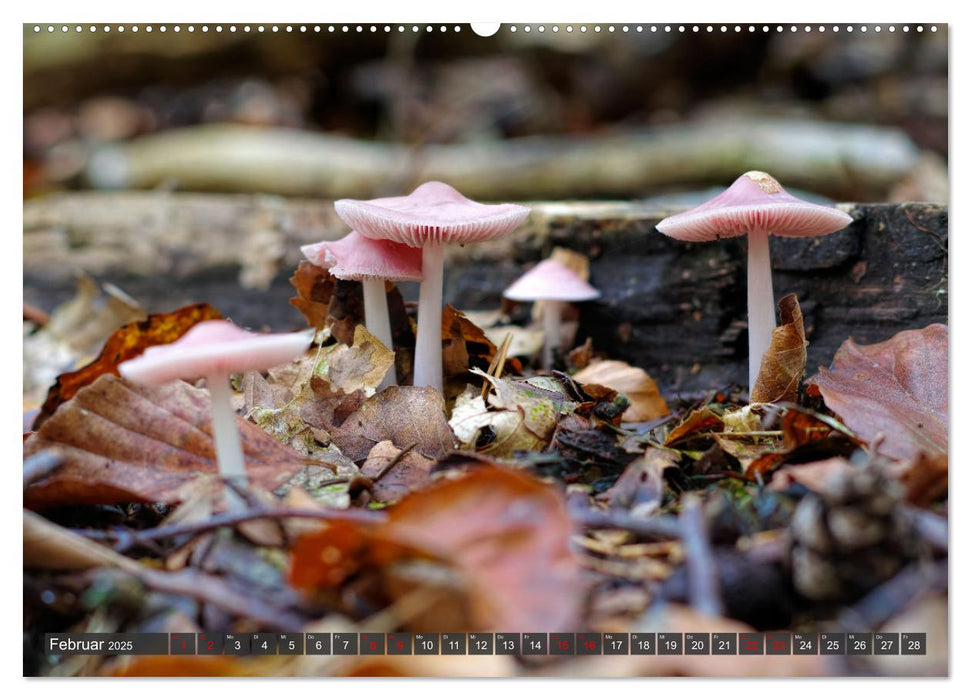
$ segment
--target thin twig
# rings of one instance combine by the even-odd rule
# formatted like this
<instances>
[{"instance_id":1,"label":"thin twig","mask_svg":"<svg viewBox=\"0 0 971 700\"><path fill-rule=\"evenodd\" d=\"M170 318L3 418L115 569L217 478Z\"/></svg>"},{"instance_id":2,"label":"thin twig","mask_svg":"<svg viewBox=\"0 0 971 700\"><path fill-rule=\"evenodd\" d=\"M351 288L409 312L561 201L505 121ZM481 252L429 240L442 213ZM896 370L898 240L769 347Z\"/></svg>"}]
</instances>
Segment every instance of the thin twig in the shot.
<instances>
[{"instance_id":1,"label":"thin twig","mask_svg":"<svg viewBox=\"0 0 971 700\"><path fill-rule=\"evenodd\" d=\"M572 519L579 524L589 529L604 529L625 530L639 536L660 540L677 540L680 536L680 530L677 520L669 516L657 516L644 519L632 517L624 511L600 511L583 507L574 507L570 509Z\"/></svg>"},{"instance_id":2,"label":"thin twig","mask_svg":"<svg viewBox=\"0 0 971 700\"><path fill-rule=\"evenodd\" d=\"M702 502L696 494L690 493L684 496L679 520L685 554L685 560L688 577L689 598L692 608L704 614L717 617L723 616L723 605L721 597L718 572L708 535L706 521Z\"/></svg>"},{"instance_id":3,"label":"thin twig","mask_svg":"<svg viewBox=\"0 0 971 700\"><path fill-rule=\"evenodd\" d=\"M208 521L155 527L139 531L109 532L94 530L74 531L93 540L115 540L114 551L125 552L135 546L158 540L187 535L193 535L224 527L234 526L252 520L298 518L350 521L360 523L379 523L386 520L386 515L378 511L371 511L326 509L272 508L220 514L212 517Z\"/></svg>"},{"instance_id":4,"label":"thin twig","mask_svg":"<svg viewBox=\"0 0 971 700\"><path fill-rule=\"evenodd\" d=\"M388 461L388 463L382 467L378 474L372 479L372 483L376 482L382 478L387 472L399 463L400 463L405 456L419 444L415 442L401 450L395 457Z\"/></svg>"}]
</instances>

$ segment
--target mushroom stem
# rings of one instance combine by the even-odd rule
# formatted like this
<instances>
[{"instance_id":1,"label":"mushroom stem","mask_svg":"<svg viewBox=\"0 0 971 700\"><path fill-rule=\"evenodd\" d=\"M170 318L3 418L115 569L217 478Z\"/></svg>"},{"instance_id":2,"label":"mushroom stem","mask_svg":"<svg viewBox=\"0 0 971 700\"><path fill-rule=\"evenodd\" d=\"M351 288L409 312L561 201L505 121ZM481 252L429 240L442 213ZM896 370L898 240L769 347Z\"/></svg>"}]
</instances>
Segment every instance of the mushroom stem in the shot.
<instances>
[{"instance_id":1,"label":"mushroom stem","mask_svg":"<svg viewBox=\"0 0 971 700\"><path fill-rule=\"evenodd\" d=\"M748 322L749 344L749 380L750 396L755 385L761 366L763 356L770 347L772 333L776 326L775 305L773 289L769 242L769 232L754 231L748 234Z\"/></svg>"},{"instance_id":2,"label":"mushroom stem","mask_svg":"<svg viewBox=\"0 0 971 700\"><path fill-rule=\"evenodd\" d=\"M366 278L362 280L365 317L365 324L368 331L390 350L394 350L390 324L390 320L384 279L378 278ZM396 371L393 363L378 387L378 391L390 386L397 384Z\"/></svg>"},{"instance_id":3,"label":"mushroom stem","mask_svg":"<svg viewBox=\"0 0 971 700\"><path fill-rule=\"evenodd\" d=\"M543 318L543 336L544 340L542 368L547 371L552 370L555 350L559 345L561 336L561 322L563 302L556 300L543 300L544 305L542 314Z\"/></svg>"},{"instance_id":4,"label":"mushroom stem","mask_svg":"<svg viewBox=\"0 0 971 700\"><path fill-rule=\"evenodd\" d=\"M442 392L443 387L442 368L442 343L441 334L443 283L443 261L444 243L430 243L424 244L422 266L423 278L420 286L418 308L418 325L415 349L413 385L418 386L431 386Z\"/></svg>"},{"instance_id":5,"label":"mushroom stem","mask_svg":"<svg viewBox=\"0 0 971 700\"><path fill-rule=\"evenodd\" d=\"M220 475L224 480L234 482L237 486L246 487L248 483L242 448L236 422L236 415L231 406L231 394L228 377L220 374L208 376L206 380L209 388L211 401L212 433ZM226 510L237 510L243 508L245 504L234 490L227 486L225 490Z\"/></svg>"}]
</instances>

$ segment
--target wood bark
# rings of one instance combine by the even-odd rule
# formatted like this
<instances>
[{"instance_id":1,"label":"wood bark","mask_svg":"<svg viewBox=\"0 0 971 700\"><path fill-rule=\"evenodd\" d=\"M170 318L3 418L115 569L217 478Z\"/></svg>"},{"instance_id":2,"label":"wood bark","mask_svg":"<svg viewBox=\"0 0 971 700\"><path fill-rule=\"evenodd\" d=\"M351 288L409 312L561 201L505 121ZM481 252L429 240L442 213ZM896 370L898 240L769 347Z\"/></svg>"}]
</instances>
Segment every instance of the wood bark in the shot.
<instances>
[{"instance_id":1,"label":"wood bark","mask_svg":"<svg viewBox=\"0 0 971 700\"><path fill-rule=\"evenodd\" d=\"M522 228L501 241L446 249L445 300L461 309L498 308L503 288L559 245L590 256L591 281L603 294L599 300L580 306L578 344L590 335L596 350L647 369L669 398L746 382L745 240L737 239L693 245L669 239L653 228L660 219L674 212L635 203L555 202L531 204L534 213ZM24 300L47 310L72 295L76 269L121 286L151 310L168 310L188 302L209 301L240 324L282 330L300 326L301 317L287 302L293 291L287 280L300 258L299 245L342 236L348 231L333 213L332 202L269 197L150 193L91 193L59 195L26 202L24 214ZM829 364L839 345L850 336L862 344L884 340L901 330L948 321L948 210L940 204L840 204L855 220L846 230L818 239L771 239L776 297L796 292L803 310L809 346L808 370ZM417 299L417 285L403 284L405 299ZM525 320L527 308L515 311Z\"/></svg>"}]
</instances>

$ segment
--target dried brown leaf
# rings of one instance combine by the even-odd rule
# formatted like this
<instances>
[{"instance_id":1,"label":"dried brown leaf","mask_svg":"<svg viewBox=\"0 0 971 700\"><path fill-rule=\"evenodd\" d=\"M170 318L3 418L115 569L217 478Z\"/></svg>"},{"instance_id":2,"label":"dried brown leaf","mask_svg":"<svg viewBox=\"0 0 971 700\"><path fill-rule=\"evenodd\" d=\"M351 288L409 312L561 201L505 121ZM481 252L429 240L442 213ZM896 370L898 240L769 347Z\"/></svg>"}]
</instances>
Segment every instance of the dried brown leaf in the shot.
<instances>
[{"instance_id":1,"label":"dried brown leaf","mask_svg":"<svg viewBox=\"0 0 971 700\"><path fill-rule=\"evenodd\" d=\"M355 462L365 459L375 445L387 439L400 449L415 444L415 450L429 458L438 459L455 446L455 440L445 416L445 405L441 393L430 387L392 386L366 400L339 425L330 426L331 437L342 453Z\"/></svg>"},{"instance_id":2,"label":"dried brown leaf","mask_svg":"<svg viewBox=\"0 0 971 700\"><path fill-rule=\"evenodd\" d=\"M879 452L898 459L914 460L921 452L933 458L947 458L948 438L948 350L947 327L941 324L933 324L923 329L900 332L887 341L871 345L858 345L852 339L845 341L837 352L830 370L822 368L811 380L821 393L828 407L840 416L845 424L866 442L873 442L880 437Z\"/></svg>"},{"instance_id":3,"label":"dried brown leaf","mask_svg":"<svg viewBox=\"0 0 971 700\"><path fill-rule=\"evenodd\" d=\"M298 267L290 281L296 290L297 296L290 299L290 304L297 308L305 317L310 327L321 328L327 326L331 297L338 281L326 269L319 267L308 261L301 261Z\"/></svg>"},{"instance_id":4,"label":"dried brown leaf","mask_svg":"<svg viewBox=\"0 0 971 700\"><path fill-rule=\"evenodd\" d=\"M802 314L798 301L795 294L788 294L778 301L778 305L781 324L772 331L770 346L763 357L758 376L750 398L752 403L785 402L794 402L798 397L799 384L806 371L806 340Z\"/></svg>"},{"instance_id":5,"label":"dried brown leaf","mask_svg":"<svg viewBox=\"0 0 971 700\"><path fill-rule=\"evenodd\" d=\"M667 469L678 468L679 455L676 451L653 447L649 447L643 455L629 464L615 483L598 498L611 507L627 510L634 517L648 517L656 512L661 506L665 487L664 473Z\"/></svg>"},{"instance_id":6,"label":"dried brown leaf","mask_svg":"<svg viewBox=\"0 0 971 700\"><path fill-rule=\"evenodd\" d=\"M708 408L704 407L693 411L680 423L671 430L664 442L664 446L671 446L688 440L704 432L720 431L725 427L721 418Z\"/></svg>"},{"instance_id":7,"label":"dried brown leaf","mask_svg":"<svg viewBox=\"0 0 971 700\"><path fill-rule=\"evenodd\" d=\"M350 575L366 568L384 574L409 560L429 559L443 563L456 573L467 601L468 629L539 629L551 631L572 630L579 620L584 589L579 565L568 544L574 529L560 492L520 472L484 467L453 479L437 481L422 491L412 493L389 509L387 523L365 527L344 522L298 540L293 550L291 582L303 589L327 589L338 585Z\"/></svg>"},{"instance_id":8,"label":"dried brown leaf","mask_svg":"<svg viewBox=\"0 0 971 700\"><path fill-rule=\"evenodd\" d=\"M83 387L88 385L104 374L118 375L118 364L143 353L146 348L157 345L171 343L177 340L199 322L222 318L221 314L209 304L195 304L178 309L170 313L153 314L144 319L130 323L119 328L109 337L97 359L74 371L61 374L48 392L47 397L34 423L35 430L47 420L61 404L70 399Z\"/></svg>"},{"instance_id":9,"label":"dried brown leaf","mask_svg":"<svg viewBox=\"0 0 971 700\"><path fill-rule=\"evenodd\" d=\"M209 393L180 381L158 387L145 387L105 374L60 407L24 445L25 457L47 448L57 448L65 464L45 478L32 484L24 493L25 506L33 509L72 504L107 504L127 502L153 502L176 503L184 500L189 489L208 489L218 503L222 492L211 434ZM237 421L251 486L271 492L304 467L304 457L281 444L254 425L238 417Z\"/></svg>"},{"instance_id":10,"label":"dried brown leaf","mask_svg":"<svg viewBox=\"0 0 971 700\"><path fill-rule=\"evenodd\" d=\"M376 500L385 502L398 500L409 492L422 486L430 481L430 473L436 462L423 456L412 449L402 456L402 450L398 448L390 441L382 441L372 448L360 470L362 475L372 480L371 492Z\"/></svg>"},{"instance_id":11,"label":"dried brown leaf","mask_svg":"<svg viewBox=\"0 0 971 700\"><path fill-rule=\"evenodd\" d=\"M654 380L644 370L616 360L596 361L572 376L575 381L585 384L590 383L604 386L623 394L629 400L629 406L623 415L622 420L629 422L650 421L668 415L670 411Z\"/></svg>"}]
</instances>

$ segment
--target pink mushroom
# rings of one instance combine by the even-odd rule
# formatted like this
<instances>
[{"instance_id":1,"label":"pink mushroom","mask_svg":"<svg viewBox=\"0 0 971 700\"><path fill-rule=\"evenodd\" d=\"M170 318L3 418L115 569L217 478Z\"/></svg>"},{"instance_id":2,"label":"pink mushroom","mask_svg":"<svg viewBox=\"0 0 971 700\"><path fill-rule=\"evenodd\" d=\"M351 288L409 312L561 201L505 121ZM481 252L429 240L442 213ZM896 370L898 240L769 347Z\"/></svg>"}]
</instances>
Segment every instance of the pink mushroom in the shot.
<instances>
[{"instance_id":1,"label":"pink mushroom","mask_svg":"<svg viewBox=\"0 0 971 700\"><path fill-rule=\"evenodd\" d=\"M152 385L163 384L177 379L205 377L211 395L212 433L221 476L245 487L247 479L242 449L236 424L236 416L230 403L229 373L240 371L266 369L297 358L306 351L312 339L312 331L283 334L259 334L248 332L226 320L213 320L199 323L178 340L170 344L150 347L140 356L120 364L118 368L122 376L131 381ZM243 505L234 491L226 489L227 506L237 509Z\"/></svg>"},{"instance_id":2,"label":"pink mushroom","mask_svg":"<svg viewBox=\"0 0 971 700\"><path fill-rule=\"evenodd\" d=\"M851 216L832 207L813 204L792 196L769 174L751 170L739 177L726 191L689 211L666 218L657 224L657 229L666 235L684 241L699 242L748 234L748 317L749 345L749 385L753 388L760 369L763 355L768 350L776 323L769 245L769 234L790 237L813 237L833 233L842 229L852 222Z\"/></svg>"},{"instance_id":3,"label":"pink mushroom","mask_svg":"<svg viewBox=\"0 0 971 700\"><path fill-rule=\"evenodd\" d=\"M503 296L514 301L543 301L543 335L544 339L543 358L543 369L549 371L553 365L554 350L561 336L561 326L562 312L566 303L591 300L599 297L600 293L565 265L552 259L547 259L539 263L519 278L508 288L504 291Z\"/></svg>"},{"instance_id":4,"label":"pink mushroom","mask_svg":"<svg viewBox=\"0 0 971 700\"><path fill-rule=\"evenodd\" d=\"M469 200L449 185L439 182L429 182L420 186L407 196L389 197L365 201L346 199L335 202L336 213L352 228L368 238L385 239L422 249L422 280L419 297L414 382L415 386L431 386L442 390L442 363L441 328L444 246L448 243L466 244L498 238L508 233L524 221L530 210L526 207L514 204L486 205Z\"/></svg>"},{"instance_id":5,"label":"pink mushroom","mask_svg":"<svg viewBox=\"0 0 971 700\"><path fill-rule=\"evenodd\" d=\"M325 241L300 248L306 258L317 265L328 268L335 277L346 280L361 280L363 287L365 324L369 331L388 348L394 350L385 285L385 281L420 281L422 277L422 255L420 249L387 240L370 239L354 231L337 241ZM382 389L398 382L393 365L378 388Z\"/></svg>"}]
</instances>

